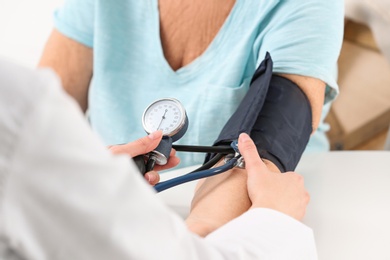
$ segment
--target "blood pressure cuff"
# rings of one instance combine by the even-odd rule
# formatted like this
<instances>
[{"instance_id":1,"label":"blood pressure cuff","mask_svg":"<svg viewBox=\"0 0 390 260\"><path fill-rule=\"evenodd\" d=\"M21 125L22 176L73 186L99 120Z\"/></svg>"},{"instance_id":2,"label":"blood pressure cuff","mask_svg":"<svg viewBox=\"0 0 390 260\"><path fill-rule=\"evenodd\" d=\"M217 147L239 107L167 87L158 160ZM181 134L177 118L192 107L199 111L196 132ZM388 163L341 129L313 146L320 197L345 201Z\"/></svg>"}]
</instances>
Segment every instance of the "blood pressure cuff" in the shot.
<instances>
[{"instance_id":1,"label":"blood pressure cuff","mask_svg":"<svg viewBox=\"0 0 390 260\"><path fill-rule=\"evenodd\" d=\"M222 130L214 145L223 145L230 144L232 140L238 139L239 134L244 132L249 134L254 141L260 156L264 159L270 160L278 167L281 172L292 171L295 169L308 142L312 131L312 114L310 104L306 96L296 84L285 78L272 74L272 59L268 52L266 57L255 72L246 95L235 112L228 121ZM212 158L213 155L207 155L206 161Z\"/></svg>"}]
</instances>

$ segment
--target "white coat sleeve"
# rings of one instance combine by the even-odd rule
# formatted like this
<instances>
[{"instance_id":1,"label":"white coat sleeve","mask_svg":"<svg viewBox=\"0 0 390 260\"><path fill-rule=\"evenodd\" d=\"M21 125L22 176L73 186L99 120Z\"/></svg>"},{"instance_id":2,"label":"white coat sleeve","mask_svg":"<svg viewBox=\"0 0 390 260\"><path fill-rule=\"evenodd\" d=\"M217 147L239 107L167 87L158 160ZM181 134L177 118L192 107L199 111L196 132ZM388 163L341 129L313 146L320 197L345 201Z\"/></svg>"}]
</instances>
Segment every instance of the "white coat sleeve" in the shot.
<instances>
[{"instance_id":1,"label":"white coat sleeve","mask_svg":"<svg viewBox=\"0 0 390 260\"><path fill-rule=\"evenodd\" d=\"M36 75L25 71L20 76L30 77L28 86L13 81L12 73L1 73L5 67L0 64L0 82L5 79L11 84L0 84L0 91L19 98L12 102L12 112L0 114L0 131L7 134L0 136L0 150L0 248L8 248L8 256L11 252L26 259L177 259L316 259L313 235L311 229L287 216L271 210L263 209L252 210L223 227L204 239L189 232L181 218L172 212L155 195L154 189L146 183L129 158L125 156L114 156L109 153L100 140L91 130L74 101L64 94L55 77L46 73ZM3 95L0 99L0 111L11 110L5 104L6 99Z\"/></svg>"}]
</instances>

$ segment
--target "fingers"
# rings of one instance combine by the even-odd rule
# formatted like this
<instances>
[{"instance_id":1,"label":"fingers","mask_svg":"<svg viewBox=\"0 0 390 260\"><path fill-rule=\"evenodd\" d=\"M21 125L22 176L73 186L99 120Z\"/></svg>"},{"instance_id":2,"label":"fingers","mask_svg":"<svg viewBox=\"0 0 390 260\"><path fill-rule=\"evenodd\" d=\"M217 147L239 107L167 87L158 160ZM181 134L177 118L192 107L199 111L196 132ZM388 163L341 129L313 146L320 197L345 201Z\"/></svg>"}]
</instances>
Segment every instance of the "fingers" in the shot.
<instances>
[{"instance_id":1,"label":"fingers","mask_svg":"<svg viewBox=\"0 0 390 260\"><path fill-rule=\"evenodd\" d=\"M162 165L161 166L156 164L155 168L154 169L158 171L164 170L172 168L176 166L180 163L180 159L174 155L170 155L170 157L167 163L168 164Z\"/></svg>"},{"instance_id":2,"label":"fingers","mask_svg":"<svg viewBox=\"0 0 390 260\"><path fill-rule=\"evenodd\" d=\"M154 186L155 185L160 181L160 175L155 171L152 171L145 173L144 178L145 176L145 178L148 182L149 184Z\"/></svg>"},{"instance_id":3,"label":"fingers","mask_svg":"<svg viewBox=\"0 0 390 260\"><path fill-rule=\"evenodd\" d=\"M179 164L180 160L177 156L176 158L176 150L172 149L171 154L170 152L170 157L167 164L161 166L156 164L155 168L154 166L154 171L147 172L144 176L145 178L149 183L150 184L154 186L155 185L160 181L160 176L158 173L158 171L169 169L174 167Z\"/></svg>"},{"instance_id":4,"label":"fingers","mask_svg":"<svg viewBox=\"0 0 390 260\"><path fill-rule=\"evenodd\" d=\"M145 154L151 151L157 147L162 138L162 131L156 131L142 138L136 140L136 141L128 143L129 144L120 145L116 145L109 147L112 153L116 154L123 153L128 154L132 157L134 157L138 155Z\"/></svg>"},{"instance_id":5,"label":"fingers","mask_svg":"<svg viewBox=\"0 0 390 260\"><path fill-rule=\"evenodd\" d=\"M245 133L241 133L238 140L239 151L244 158L245 162L245 167L249 173L249 171L254 171L258 172L262 170L262 169L266 169L266 166L258 154L257 148L252 140L249 136L249 135Z\"/></svg>"},{"instance_id":6,"label":"fingers","mask_svg":"<svg viewBox=\"0 0 390 260\"><path fill-rule=\"evenodd\" d=\"M247 185L249 197L252 203L252 207L270 208L286 214L301 221L305 214L306 208L309 202L310 197L304 186L304 180L302 176L294 172L288 172L284 174L266 174L271 172L261 159L254 143L248 135L242 132L239 137L238 144L240 152L245 160L245 166L248 174Z\"/></svg>"}]
</instances>

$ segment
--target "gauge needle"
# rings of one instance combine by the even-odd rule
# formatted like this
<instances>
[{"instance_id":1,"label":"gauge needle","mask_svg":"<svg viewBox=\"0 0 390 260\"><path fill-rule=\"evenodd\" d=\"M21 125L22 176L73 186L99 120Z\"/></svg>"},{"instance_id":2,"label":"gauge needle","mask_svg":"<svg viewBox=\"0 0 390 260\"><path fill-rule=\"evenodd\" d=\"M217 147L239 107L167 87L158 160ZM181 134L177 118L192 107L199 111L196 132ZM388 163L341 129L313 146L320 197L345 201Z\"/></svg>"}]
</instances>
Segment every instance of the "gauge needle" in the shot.
<instances>
[{"instance_id":1,"label":"gauge needle","mask_svg":"<svg viewBox=\"0 0 390 260\"><path fill-rule=\"evenodd\" d=\"M161 120L157 128L157 131L159 129L163 121L166 117L165 116L168 110L169 109L166 109L164 115L163 115Z\"/></svg>"}]
</instances>

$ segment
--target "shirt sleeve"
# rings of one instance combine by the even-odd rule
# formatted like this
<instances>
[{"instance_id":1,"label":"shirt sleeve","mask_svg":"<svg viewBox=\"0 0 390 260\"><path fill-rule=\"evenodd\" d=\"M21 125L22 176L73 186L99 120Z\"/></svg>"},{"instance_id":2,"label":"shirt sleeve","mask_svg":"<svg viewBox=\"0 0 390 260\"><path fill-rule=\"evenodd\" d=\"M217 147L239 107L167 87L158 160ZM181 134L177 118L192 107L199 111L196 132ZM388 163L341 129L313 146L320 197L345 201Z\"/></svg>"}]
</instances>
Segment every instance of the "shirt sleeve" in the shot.
<instances>
[{"instance_id":1,"label":"shirt sleeve","mask_svg":"<svg viewBox=\"0 0 390 260\"><path fill-rule=\"evenodd\" d=\"M12 151L0 165L0 178L2 182L0 216L0 236L12 252L18 252L26 259L208 259L280 259L275 256L285 256L289 259L308 259L306 256L315 249L311 230L302 224L280 213L264 209L252 210L220 229L205 239L199 237L189 232L181 218L171 211L156 195L127 156L115 156L109 153L98 137L90 129L74 100L64 94L55 77L48 75L47 80L35 81L31 78L20 87L10 81L6 84L0 84L0 88L19 89L18 94L22 99L29 102L28 114L19 123L5 129L9 132L15 133ZM0 121L0 126L8 125L14 115L5 113ZM5 150L0 149L0 158L4 156ZM1 146L6 138L0 138ZM26 102L17 102L19 106ZM38 83L41 88L34 88Z\"/></svg>"},{"instance_id":2,"label":"shirt sleeve","mask_svg":"<svg viewBox=\"0 0 390 260\"><path fill-rule=\"evenodd\" d=\"M60 8L55 11L54 16L54 25L57 30L66 36L80 43L92 48L93 46L95 11L95 0L65 0L64 4Z\"/></svg>"},{"instance_id":3,"label":"shirt sleeve","mask_svg":"<svg viewBox=\"0 0 390 260\"><path fill-rule=\"evenodd\" d=\"M343 1L335 0L324 1L320 0L314 1L281 1L273 13L272 20L265 29L264 36L262 40L259 56L259 60L263 59L266 52L269 51L274 62L274 72L281 73L295 74L312 77L322 80L327 84L327 90L325 102L333 100L338 92L337 77L337 62L342 43L344 11Z\"/></svg>"},{"instance_id":4,"label":"shirt sleeve","mask_svg":"<svg viewBox=\"0 0 390 260\"><path fill-rule=\"evenodd\" d=\"M274 210L263 208L258 208L251 210L212 233L205 239L211 244L220 249L226 256L231 255L242 255L244 259L265 259L276 260L280 259L299 260L308 260L317 259L317 253L312 230L300 222L286 215Z\"/></svg>"}]
</instances>

